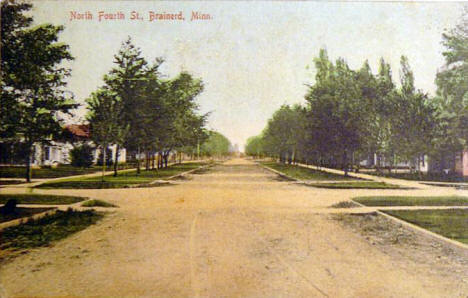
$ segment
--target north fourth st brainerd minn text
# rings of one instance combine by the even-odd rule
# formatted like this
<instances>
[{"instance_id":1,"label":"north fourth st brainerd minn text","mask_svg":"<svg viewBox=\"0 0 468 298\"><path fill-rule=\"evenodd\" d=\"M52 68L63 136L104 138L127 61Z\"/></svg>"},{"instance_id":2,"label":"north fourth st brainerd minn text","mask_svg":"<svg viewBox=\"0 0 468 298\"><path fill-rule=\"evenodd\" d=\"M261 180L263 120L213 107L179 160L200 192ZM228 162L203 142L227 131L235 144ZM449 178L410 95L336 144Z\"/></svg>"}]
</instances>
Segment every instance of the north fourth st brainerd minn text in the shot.
<instances>
[{"instance_id":1,"label":"north fourth st brainerd minn text","mask_svg":"<svg viewBox=\"0 0 468 298\"><path fill-rule=\"evenodd\" d=\"M93 13L90 11L81 12L77 11L70 11L69 16L69 21L90 21L95 20L99 22L108 21L119 21L124 20L157 22L160 21L183 21L187 20L183 11L174 12L158 11L149 11L145 13L134 11L127 13L121 11L113 12L100 11ZM191 11L189 20L192 21L212 20L213 18L211 14L198 11Z\"/></svg>"}]
</instances>

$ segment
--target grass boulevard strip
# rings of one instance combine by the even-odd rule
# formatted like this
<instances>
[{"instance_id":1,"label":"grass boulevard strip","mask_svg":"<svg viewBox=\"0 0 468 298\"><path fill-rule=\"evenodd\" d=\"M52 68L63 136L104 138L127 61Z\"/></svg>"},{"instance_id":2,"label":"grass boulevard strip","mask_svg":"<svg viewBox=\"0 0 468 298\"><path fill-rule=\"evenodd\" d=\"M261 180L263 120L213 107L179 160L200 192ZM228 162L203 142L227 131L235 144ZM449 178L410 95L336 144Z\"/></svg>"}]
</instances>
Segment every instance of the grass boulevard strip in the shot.
<instances>
[{"instance_id":1,"label":"grass boulevard strip","mask_svg":"<svg viewBox=\"0 0 468 298\"><path fill-rule=\"evenodd\" d=\"M367 181L364 179L341 175L313 169L302 167L298 165L291 165L278 163L274 161L263 161L258 162L265 167L269 168L282 173L286 177L305 182L305 185L319 188L340 189L409 189L398 185L385 183L386 182Z\"/></svg>"},{"instance_id":2,"label":"grass boulevard strip","mask_svg":"<svg viewBox=\"0 0 468 298\"><path fill-rule=\"evenodd\" d=\"M443 210L380 210L386 214L418 226L443 236L463 243L468 244L468 231L466 227L468 224L468 209L445 209ZM319 188L340 189L408 189L396 185L380 182L357 180L354 178L320 171L293 165L282 164L275 162L267 162L263 161L259 163L268 168L275 170L279 174L283 173L286 177L295 179L320 181L321 180L328 180L324 183L307 183L307 185ZM417 197L403 196L370 196L366 197L357 197L352 199L352 201L344 201L334 205L331 207L338 208L348 208L359 207L359 204L371 207L399 207L403 206L420 207L434 206L447 207L454 206L459 207L468 206L468 197L452 196ZM337 182L329 182L329 180L337 180Z\"/></svg>"},{"instance_id":3,"label":"grass boulevard strip","mask_svg":"<svg viewBox=\"0 0 468 298\"><path fill-rule=\"evenodd\" d=\"M468 224L468 197L454 196L415 197L399 196L376 196L374 197L357 197L351 200L367 206L379 207L402 206L420 207L423 208L427 206L455 206L460 207L464 206L467 208L459 209L425 210L424 209L416 210L379 210L386 214L397 218L428 230L443 236L463 243L468 244L468 231L466 228Z\"/></svg>"},{"instance_id":4,"label":"grass boulevard strip","mask_svg":"<svg viewBox=\"0 0 468 298\"><path fill-rule=\"evenodd\" d=\"M84 229L90 225L94 224L99 220L103 218L103 214L93 210L77 211L70 208L66 211L57 211L53 214L45 216L39 219L29 219L24 223L20 225L7 228L1 231L2 235L2 240L0 244L0 261L5 257L14 255L24 249L42 246L46 246L53 241L59 240Z\"/></svg>"},{"instance_id":5,"label":"grass boulevard strip","mask_svg":"<svg viewBox=\"0 0 468 298\"><path fill-rule=\"evenodd\" d=\"M101 177L99 176L80 178L65 179L51 182L46 182L35 187L37 188L43 188L50 189L54 188L71 189L94 189L117 188L123 188L135 186L146 186L155 180L162 179L166 179L184 172L196 169L208 164L204 162L191 162L189 163L175 164L166 168L155 170L141 171L139 175L135 170L122 173L115 177L110 175L105 176L105 180L101 182Z\"/></svg>"}]
</instances>

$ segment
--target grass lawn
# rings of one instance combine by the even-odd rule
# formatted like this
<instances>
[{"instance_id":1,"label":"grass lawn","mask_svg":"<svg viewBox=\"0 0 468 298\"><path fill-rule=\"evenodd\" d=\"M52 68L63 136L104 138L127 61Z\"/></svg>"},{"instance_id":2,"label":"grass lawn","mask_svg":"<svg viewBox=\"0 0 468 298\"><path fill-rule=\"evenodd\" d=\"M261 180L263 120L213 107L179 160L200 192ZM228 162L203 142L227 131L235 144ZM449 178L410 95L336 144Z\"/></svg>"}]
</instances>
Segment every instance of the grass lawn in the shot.
<instances>
[{"instance_id":1,"label":"grass lawn","mask_svg":"<svg viewBox=\"0 0 468 298\"><path fill-rule=\"evenodd\" d=\"M5 204L8 200L13 199L17 200L17 204L33 204L50 205L63 205L76 203L84 200L85 198L81 197L69 196L51 195L32 194L0 194L0 204Z\"/></svg>"},{"instance_id":2,"label":"grass lawn","mask_svg":"<svg viewBox=\"0 0 468 298\"><path fill-rule=\"evenodd\" d=\"M347 177L343 175L335 174L317 170L301 167L296 165L280 164L282 163L271 162L260 162L261 164L283 173L291 177L295 178L299 180L336 180L340 181L353 180L360 180L359 178Z\"/></svg>"},{"instance_id":3,"label":"grass lawn","mask_svg":"<svg viewBox=\"0 0 468 298\"><path fill-rule=\"evenodd\" d=\"M84 168L74 167L70 165L60 165L54 168L50 167L43 167L39 169L32 168L32 178L56 178L76 175L80 175L92 173L100 171L101 167L95 166L88 168ZM2 166L0 169L0 177L5 178L24 178L26 169L23 167L10 167Z\"/></svg>"},{"instance_id":4,"label":"grass lawn","mask_svg":"<svg viewBox=\"0 0 468 298\"><path fill-rule=\"evenodd\" d=\"M40 188L63 188L67 189L71 188L78 189L76 188L90 189L113 188L122 188L134 185L145 184L158 179L165 179L171 176L200 167L206 163L199 162L189 163L176 164L160 170L143 170L138 175L136 171L124 172L115 177L111 175L104 177L104 182L101 181L101 176L83 178L65 179L41 184L35 187Z\"/></svg>"},{"instance_id":5,"label":"grass lawn","mask_svg":"<svg viewBox=\"0 0 468 298\"><path fill-rule=\"evenodd\" d=\"M407 189L402 187L398 185L390 184L382 182L364 181L360 182L353 182L331 183L316 183L308 184L306 185L315 187L319 188L338 189Z\"/></svg>"},{"instance_id":6,"label":"grass lawn","mask_svg":"<svg viewBox=\"0 0 468 298\"><path fill-rule=\"evenodd\" d=\"M56 213L34 220L29 220L25 223L2 230L2 240L0 244L0 250L11 249L31 248L48 245L50 242L62 239L74 233L82 230L95 223L103 217L103 215L93 210L79 211L69 209L66 211L57 211Z\"/></svg>"},{"instance_id":7,"label":"grass lawn","mask_svg":"<svg viewBox=\"0 0 468 298\"><path fill-rule=\"evenodd\" d=\"M385 211L385 213L414 224L449 238L468 244L468 209L450 209L446 210L409 210Z\"/></svg>"},{"instance_id":8,"label":"grass lawn","mask_svg":"<svg viewBox=\"0 0 468 298\"><path fill-rule=\"evenodd\" d=\"M367 206L468 206L468 197L454 196L445 196L423 197L394 196L370 196L368 197L359 197L353 198L353 200Z\"/></svg>"},{"instance_id":9,"label":"grass lawn","mask_svg":"<svg viewBox=\"0 0 468 298\"><path fill-rule=\"evenodd\" d=\"M27 208L19 207L15 208L15 212L13 214L9 214L7 215L3 213L3 208L5 207L0 207L0 223L1 223L21 218L26 217L28 217L35 214L44 212L56 208Z\"/></svg>"},{"instance_id":10,"label":"grass lawn","mask_svg":"<svg viewBox=\"0 0 468 298\"><path fill-rule=\"evenodd\" d=\"M423 181L446 182L468 182L468 177L457 176L453 174L431 173L421 173L423 174L415 173L387 173L389 172L384 170L380 173L377 172L367 173L372 175L385 177L419 181Z\"/></svg>"},{"instance_id":11,"label":"grass lawn","mask_svg":"<svg viewBox=\"0 0 468 298\"><path fill-rule=\"evenodd\" d=\"M81 204L81 206L86 207L119 207L115 205L102 200L98 200L94 199L93 200L89 200Z\"/></svg>"}]
</instances>

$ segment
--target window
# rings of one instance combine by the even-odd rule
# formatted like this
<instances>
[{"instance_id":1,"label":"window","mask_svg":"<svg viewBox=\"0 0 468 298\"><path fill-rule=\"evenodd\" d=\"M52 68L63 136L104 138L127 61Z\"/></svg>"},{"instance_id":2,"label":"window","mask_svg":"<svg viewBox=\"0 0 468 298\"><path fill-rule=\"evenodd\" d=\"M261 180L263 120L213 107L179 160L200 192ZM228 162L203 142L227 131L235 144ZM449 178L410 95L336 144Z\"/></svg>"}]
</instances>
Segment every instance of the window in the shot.
<instances>
[{"instance_id":1,"label":"window","mask_svg":"<svg viewBox=\"0 0 468 298\"><path fill-rule=\"evenodd\" d=\"M49 160L50 158L50 147L46 147L48 146L44 147L45 153L45 160Z\"/></svg>"}]
</instances>

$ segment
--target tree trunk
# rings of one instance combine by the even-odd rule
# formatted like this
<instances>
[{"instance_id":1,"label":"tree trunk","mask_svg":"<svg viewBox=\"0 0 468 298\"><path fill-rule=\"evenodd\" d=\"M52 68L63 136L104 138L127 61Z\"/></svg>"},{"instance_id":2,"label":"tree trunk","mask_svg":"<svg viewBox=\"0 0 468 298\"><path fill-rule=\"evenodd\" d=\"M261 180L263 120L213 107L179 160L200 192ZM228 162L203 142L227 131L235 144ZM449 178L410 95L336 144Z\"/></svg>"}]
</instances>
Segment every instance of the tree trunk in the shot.
<instances>
[{"instance_id":1,"label":"tree trunk","mask_svg":"<svg viewBox=\"0 0 468 298\"><path fill-rule=\"evenodd\" d=\"M141 173L140 164L140 147L138 147L137 150L137 158L136 156L137 162L137 174L140 174Z\"/></svg>"},{"instance_id":2,"label":"tree trunk","mask_svg":"<svg viewBox=\"0 0 468 298\"><path fill-rule=\"evenodd\" d=\"M114 176L115 178L118 174L118 165L119 153L120 147L117 143L115 154L114 165Z\"/></svg>"},{"instance_id":3,"label":"tree trunk","mask_svg":"<svg viewBox=\"0 0 468 298\"><path fill-rule=\"evenodd\" d=\"M102 171L101 182L104 182L104 174L106 170L106 156L107 146L103 146L102 163Z\"/></svg>"},{"instance_id":4,"label":"tree trunk","mask_svg":"<svg viewBox=\"0 0 468 298\"><path fill-rule=\"evenodd\" d=\"M149 152L147 149L145 152L145 170L148 171L149 169L149 165L150 167L149 162L150 162L149 159Z\"/></svg>"},{"instance_id":5,"label":"tree trunk","mask_svg":"<svg viewBox=\"0 0 468 298\"><path fill-rule=\"evenodd\" d=\"M31 182L32 173L31 168L31 161L32 145L28 144L27 148L26 157L26 174L25 172L26 178L26 182L29 183Z\"/></svg>"},{"instance_id":6,"label":"tree trunk","mask_svg":"<svg viewBox=\"0 0 468 298\"><path fill-rule=\"evenodd\" d=\"M155 154L153 150L151 156L152 167L151 165L152 170L156 169L155 168Z\"/></svg>"},{"instance_id":7,"label":"tree trunk","mask_svg":"<svg viewBox=\"0 0 468 298\"><path fill-rule=\"evenodd\" d=\"M347 156L347 152L348 151L344 150L343 155L343 164L344 172L345 176L348 176L348 171Z\"/></svg>"},{"instance_id":8,"label":"tree trunk","mask_svg":"<svg viewBox=\"0 0 468 298\"><path fill-rule=\"evenodd\" d=\"M169 153L168 153L164 155L164 167L167 168L168 166L168 161Z\"/></svg>"}]
</instances>

